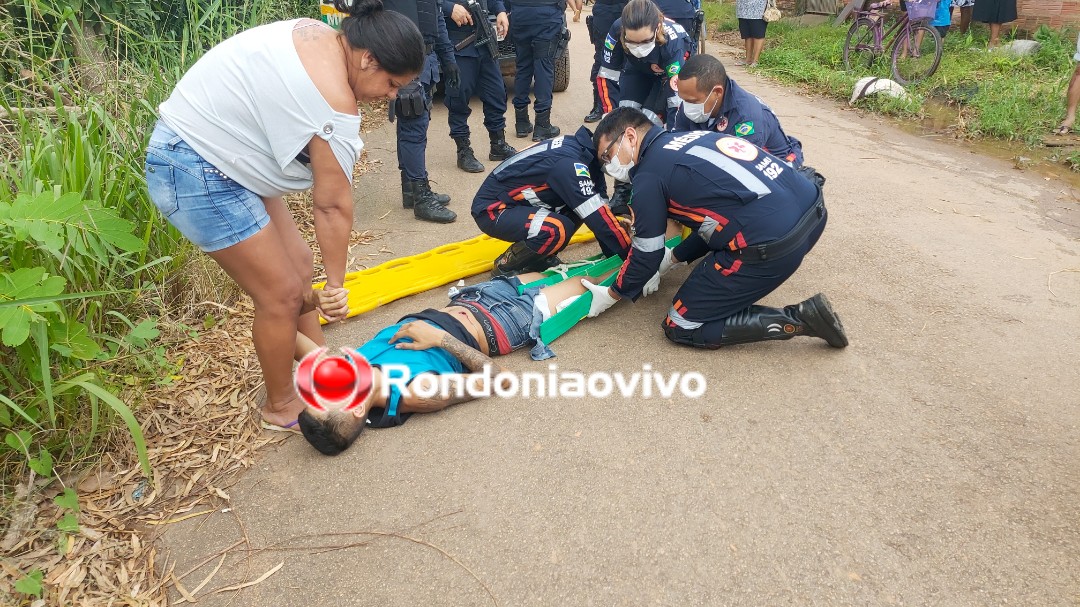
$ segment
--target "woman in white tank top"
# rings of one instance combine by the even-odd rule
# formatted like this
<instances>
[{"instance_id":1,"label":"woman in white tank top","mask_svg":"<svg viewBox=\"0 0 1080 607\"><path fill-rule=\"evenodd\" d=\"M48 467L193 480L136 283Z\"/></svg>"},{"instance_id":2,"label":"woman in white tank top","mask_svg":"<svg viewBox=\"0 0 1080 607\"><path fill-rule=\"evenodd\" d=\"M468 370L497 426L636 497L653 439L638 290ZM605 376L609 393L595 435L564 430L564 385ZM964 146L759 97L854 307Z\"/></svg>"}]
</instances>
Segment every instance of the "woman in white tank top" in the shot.
<instances>
[{"instance_id":1,"label":"woman in white tank top","mask_svg":"<svg viewBox=\"0 0 1080 607\"><path fill-rule=\"evenodd\" d=\"M310 18L273 23L242 32L211 49L186 73L160 111L160 119L150 140L146 163L147 186L152 200L169 222L216 261L254 300L255 314L252 334L268 394L262 413L264 427L295 430L297 416L304 407L293 386L292 363L298 331L321 346L325 345L318 314L332 321L347 315L347 292L343 289L348 241L353 222L352 170L362 147L357 103L395 98L398 88L416 77L425 61L423 39L415 24L401 14L383 10L381 0L336 0L338 10L349 14L338 32ZM313 255L283 202L282 194L313 188L315 228L327 276L326 289L312 291Z\"/></svg>"}]
</instances>

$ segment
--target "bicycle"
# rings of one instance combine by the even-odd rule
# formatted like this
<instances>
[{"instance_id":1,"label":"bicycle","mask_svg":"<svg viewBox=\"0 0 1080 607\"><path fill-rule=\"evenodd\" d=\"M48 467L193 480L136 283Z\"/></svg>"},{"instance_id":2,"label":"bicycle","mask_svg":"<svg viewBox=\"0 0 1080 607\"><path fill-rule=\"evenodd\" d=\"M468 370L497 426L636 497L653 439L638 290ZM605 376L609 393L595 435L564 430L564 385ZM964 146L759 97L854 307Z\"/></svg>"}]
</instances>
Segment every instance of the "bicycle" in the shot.
<instances>
[{"instance_id":1,"label":"bicycle","mask_svg":"<svg viewBox=\"0 0 1080 607\"><path fill-rule=\"evenodd\" d=\"M868 10L855 9L856 19L848 31L843 48L844 67L849 70L859 67L870 68L876 59L891 49L891 71L895 80L904 85L914 84L932 75L939 66L942 53L942 41L937 31L926 23L937 4L931 0L907 0L908 10L888 31L884 31L884 9L891 5L891 0L884 0L869 4ZM916 13L914 20L909 16L912 12Z\"/></svg>"}]
</instances>

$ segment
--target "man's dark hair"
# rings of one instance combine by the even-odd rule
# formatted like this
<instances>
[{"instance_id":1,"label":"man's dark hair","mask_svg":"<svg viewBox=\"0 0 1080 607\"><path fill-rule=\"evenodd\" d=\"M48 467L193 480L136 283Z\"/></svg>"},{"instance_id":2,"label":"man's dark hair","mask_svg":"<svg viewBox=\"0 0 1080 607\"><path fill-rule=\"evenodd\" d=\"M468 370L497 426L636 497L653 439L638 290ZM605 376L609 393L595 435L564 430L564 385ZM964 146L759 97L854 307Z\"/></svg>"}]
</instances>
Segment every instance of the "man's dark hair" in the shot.
<instances>
[{"instance_id":1,"label":"man's dark hair","mask_svg":"<svg viewBox=\"0 0 1080 607\"><path fill-rule=\"evenodd\" d=\"M348 412L341 411L329 413L324 419L318 419L306 409L298 415L299 427L306 440L316 449L325 455L333 456L339 454L348 448L358 437L363 431L366 426L366 420L357 418Z\"/></svg>"},{"instance_id":2,"label":"man's dark hair","mask_svg":"<svg viewBox=\"0 0 1080 607\"><path fill-rule=\"evenodd\" d=\"M697 89L702 92L710 90L714 87L719 85L727 87L727 76L725 67L720 60L710 55L698 54L689 58L684 64L679 73L679 80L684 80L696 78Z\"/></svg>"},{"instance_id":3,"label":"man's dark hair","mask_svg":"<svg viewBox=\"0 0 1080 607\"><path fill-rule=\"evenodd\" d=\"M599 147L599 143L602 137L612 138L625 131L627 127L649 129L653 124L649 118L638 109L629 107L619 107L607 114L598 124L593 137L593 143L598 156L604 152Z\"/></svg>"},{"instance_id":4,"label":"man's dark hair","mask_svg":"<svg viewBox=\"0 0 1080 607\"><path fill-rule=\"evenodd\" d=\"M341 31L352 48L368 50L379 63L381 68L392 75L417 74L422 68L426 59L424 39L416 24L403 14L384 10L382 0L335 0L334 5L337 10L349 14L340 24Z\"/></svg>"}]
</instances>

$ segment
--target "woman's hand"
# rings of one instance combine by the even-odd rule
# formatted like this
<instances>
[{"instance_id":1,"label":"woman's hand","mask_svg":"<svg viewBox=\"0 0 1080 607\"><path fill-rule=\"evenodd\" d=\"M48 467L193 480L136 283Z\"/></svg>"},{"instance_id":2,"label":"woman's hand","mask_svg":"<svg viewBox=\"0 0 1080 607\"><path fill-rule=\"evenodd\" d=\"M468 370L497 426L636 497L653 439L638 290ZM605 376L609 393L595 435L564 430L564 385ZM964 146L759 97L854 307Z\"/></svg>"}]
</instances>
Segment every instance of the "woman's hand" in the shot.
<instances>
[{"instance_id":1,"label":"woman's hand","mask_svg":"<svg viewBox=\"0 0 1080 607\"><path fill-rule=\"evenodd\" d=\"M404 342L395 344L397 349L424 350L435 347L440 347L444 337L448 335L446 331L435 327L427 322L419 321L412 321L401 326L389 342L393 343L403 338L411 338L411 343Z\"/></svg>"},{"instance_id":2,"label":"woman's hand","mask_svg":"<svg viewBox=\"0 0 1080 607\"><path fill-rule=\"evenodd\" d=\"M347 317L349 311L348 304L348 290L342 287L325 287L321 289L313 289L312 294L314 298L313 304L323 318L329 322L333 322L343 320Z\"/></svg>"}]
</instances>

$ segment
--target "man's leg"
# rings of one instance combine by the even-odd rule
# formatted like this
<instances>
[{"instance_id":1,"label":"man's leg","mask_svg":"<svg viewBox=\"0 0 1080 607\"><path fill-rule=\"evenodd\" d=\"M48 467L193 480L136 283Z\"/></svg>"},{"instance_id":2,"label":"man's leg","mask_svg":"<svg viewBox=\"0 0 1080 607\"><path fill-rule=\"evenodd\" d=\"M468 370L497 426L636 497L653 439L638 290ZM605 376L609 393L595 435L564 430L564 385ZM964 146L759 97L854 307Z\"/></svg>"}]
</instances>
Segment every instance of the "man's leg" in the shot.
<instances>
[{"instance_id":1,"label":"man's leg","mask_svg":"<svg viewBox=\"0 0 1080 607\"><path fill-rule=\"evenodd\" d=\"M780 286L797 270L804 256L820 234L823 224L801 250L779 259L761 263L742 263L723 252L713 252L705 256L673 298L673 304L662 324L666 336L673 342L708 349L715 349L724 346L771 340L785 340L800 335L824 338L832 347L844 347L848 343L842 325L823 295L817 295L801 303L778 308L753 305Z\"/></svg>"},{"instance_id":2,"label":"man's leg","mask_svg":"<svg viewBox=\"0 0 1080 607\"><path fill-rule=\"evenodd\" d=\"M1064 120L1055 132L1059 134L1066 134L1070 132L1075 122L1077 108L1080 103L1080 63L1078 63L1071 78L1069 86L1067 90L1067 112ZM1073 59L1080 62L1080 39L1078 39L1077 51Z\"/></svg>"},{"instance_id":3,"label":"man's leg","mask_svg":"<svg viewBox=\"0 0 1080 607\"><path fill-rule=\"evenodd\" d=\"M571 218L542 209L524 205L506 208L497 212L483 213L476 217L476 222L481 231L494 238L514 243L495 260L493 274L497 276L526 271L541 271L562 262L555 256L568 245L577 227Z\"/></svg>"},{"instance_id":4,"label":"man's leg","mask_svg":"<svg viewBox=\"0 0 1080 607\"><path fill-rule=\"evenodd\" d=\"M510 25L510 33L516 49L516 71L515 75L513 104L516 116L515 125L515 133L518 138L529 137L533 131L533 126L529 115L530 95L532 87L534 66L533 50L534 26L528 23L528 17L526 8L517 8Z\"/></svg>"},{"instance_id":5,"label":"man's leg","mask_svg":"<svg viewBox=\"0 0 1080 607\"><path fill-rule=\"evenodd\" d=\"M430 111L426 109L418 116L403 117L399 115L397 124L399 168L401 172L403 203L404 208L411 208L416 219L438 223L448 223L456 220L456 214L444 207L450 200L449 196L434 193L430 187L426 165L427 134L430 121ZM430 104L431 92L429 85L421 84L424 97Z\"/></svg>"},{"instance_id":6,"label":"man's leg","mask_svg":"<svg viewBox=\"0 0 1080 607\"><path fill-rule=\"evenodd\" d=\"M539 20L538 34L532 39L534 63L533 69L535 80L534 90L535 102L534 108L536 117L532 141L539 141L560 135L560 129L550 123L550 117L553 98L554 76L554 58L557 44L563 30L563 12L553 7L539 7L537 12Z\"/></svg>"},{"instance_id":7,"label":"man's leg","mask_svg":"<svg viewBox=\"0 0 1080 607\"><path fill-rule=\"evenodd\" d=\"M459 86L455 89L448 89L443 101L448 109L448 121L450 128L450 135L457 145L457 165L461 170L472 173L484 172L486 168L475 156L471 143L468 121L471 111L469 103L476 91L480 75L480 57L456 55L460 73Z\"/></svg>"},{"instance_id":8,"label":"man's leg","mask_svg":"<svg viewBox=\"0 0 1080 607\"><path fill-rule=\"evenodd\" d=\"M506 93L502 76L497 60L490 56L486 50L480 49L482 55L479 59L479 68L477 89L483 104L484 118L484 125L488 132L490 146L489 151L489 160L501 161L515 154L517 150L506 143L505 134L506 121L505 114L507 108L506 99Z\"/></svg>"}]
</instances>

